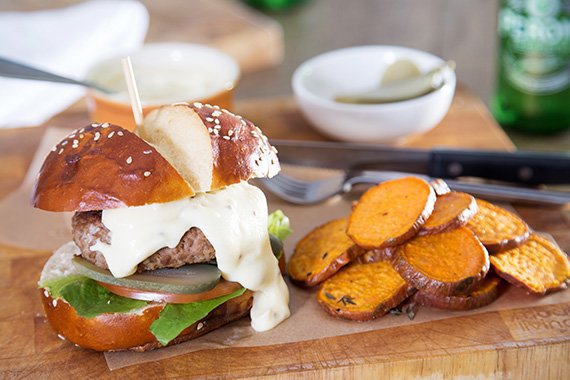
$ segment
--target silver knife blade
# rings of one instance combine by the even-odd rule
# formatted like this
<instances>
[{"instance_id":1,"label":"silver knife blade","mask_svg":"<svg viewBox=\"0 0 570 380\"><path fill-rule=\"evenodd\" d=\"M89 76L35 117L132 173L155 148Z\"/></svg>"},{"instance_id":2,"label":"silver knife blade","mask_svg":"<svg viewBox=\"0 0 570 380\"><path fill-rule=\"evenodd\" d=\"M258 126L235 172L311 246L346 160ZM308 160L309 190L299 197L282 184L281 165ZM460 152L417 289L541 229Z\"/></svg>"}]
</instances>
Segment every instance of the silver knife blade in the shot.
<instances>
[{"instance_id":1,"label":"silver knife blade","mask_svg":"<svg viewBox=\"0 0 570 380\"><path fill-rule=\"evenodd\" d=\"M417 149L404 149L368 144L310 141L298 141L271 139L270 143L277 148L279 160L284 163L325 168L344 169L355 169L386 170L407 172L429 174L430 151Z\"/></svg>"}]
</instances>

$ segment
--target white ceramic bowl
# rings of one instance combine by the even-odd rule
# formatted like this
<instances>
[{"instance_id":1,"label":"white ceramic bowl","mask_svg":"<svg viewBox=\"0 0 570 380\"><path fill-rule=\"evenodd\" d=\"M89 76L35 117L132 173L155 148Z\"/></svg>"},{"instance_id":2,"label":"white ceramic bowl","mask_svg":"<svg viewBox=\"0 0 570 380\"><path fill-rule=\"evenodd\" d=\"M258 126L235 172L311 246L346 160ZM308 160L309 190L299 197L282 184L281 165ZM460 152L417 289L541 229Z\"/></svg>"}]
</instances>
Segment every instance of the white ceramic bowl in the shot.
<instances>
[{"instance_id":1,"label":"white ceramic bowl","mask_svg":"<svg viewBox=\"0 0 570 380\"><path fill-rule=\"evenodd\" d=\"M292 86L301 110L312 125L324 134L336 139L354 142L395 142L407 136L424 132L436 126L443 118L449 109L454 93L456 82L455 72L451 69L445 69L443 73L445 84L437 90L420 97L399 102L380 104L347 104L334 101L334 97L344 93L354 93L369 90L375 83L379 83L385 69L396 60L408 59L414 62L422 72L426 72L442 64L443 60L431 54L414 49L392 46L371 45L347 48L328 52L310 59L297 68L292 79Z\"/></svg>"}]
</instances>

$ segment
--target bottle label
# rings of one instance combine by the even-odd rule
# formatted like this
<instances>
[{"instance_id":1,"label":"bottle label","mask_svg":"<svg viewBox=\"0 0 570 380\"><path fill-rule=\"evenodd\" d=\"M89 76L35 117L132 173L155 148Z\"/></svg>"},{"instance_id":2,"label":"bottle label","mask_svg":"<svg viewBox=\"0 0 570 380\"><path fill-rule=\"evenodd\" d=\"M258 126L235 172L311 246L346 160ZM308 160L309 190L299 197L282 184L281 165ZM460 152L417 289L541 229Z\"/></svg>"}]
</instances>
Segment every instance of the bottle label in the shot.
<instances>
[{"instance_id":1,"label":"bottle label","mask_svg":"<svg viewBox=\"0 0 570 380\"><path fill-rule=\"evenodd\" d=\"M499 15L499 34L502 44L501 63L506 76L513 86L526 93L544 95L556 93L564 90L570 86L570 1L564 0L507 0Z\"/></svg>"}]
</instances>

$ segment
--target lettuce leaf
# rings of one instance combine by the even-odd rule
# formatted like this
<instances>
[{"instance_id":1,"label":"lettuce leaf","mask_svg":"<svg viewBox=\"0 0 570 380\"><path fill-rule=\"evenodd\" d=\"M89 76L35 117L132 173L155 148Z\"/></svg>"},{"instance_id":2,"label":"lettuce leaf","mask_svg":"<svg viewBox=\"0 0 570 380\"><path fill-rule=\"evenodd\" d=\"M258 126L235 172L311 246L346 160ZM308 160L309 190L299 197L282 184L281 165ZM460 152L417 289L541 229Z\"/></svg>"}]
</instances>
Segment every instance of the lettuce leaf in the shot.
<instances>
[{"instance_id":1,"label":"lettuce leaf","mask_svg":"<svg viewBox=\"0 0 570 380\"><path fill-rule=\"evenodd\" d=\"M56 299L57 298L62 298L61 294L61 290L68 285L75 282L80 281L86 277L82 275L68 275L70 276L54 278L37 283L40 288L45 288L49 289L52 298Z\"/></svg>"},{"instance_id":2,"label":"lettuce leaf","mask_svg":"<svg viewBox=\"0 0 570 380\"><path fill-rule=\"evenodd\" d=\"M158 319L150 326L150 330L160 343L165 346L185 329L200 320L204 318L214 309L226 302L241 295L245 292L245 288L241 288L233 293L209 300L184 304L167 304L160 314Z\"/></svg>"},{"instance_id":3,"label":"lettuce leaf","mask_svg":"<svg viewBox=\"0 0 570 380\"><path fill-rule=\"evenodd\" d=\"M92 318L105 313L123 313L142 308L149 304L145 301L135 300L113 294L93 280L84 276L78 275L74 275L45 281L39 285L49 289L52 298L62 298L70 304L76 311L79 316L86 318Z\"/></svg>"},{"instance_id":4,"label":"lettuce leaf","mask_svg":"<svg viewBox=\"0 0 570 380\"><path fill-rule=\"evenodd\" d=\"M284 214L282 210L276 210L268 216L268 229L269 233L279 238L282 242L293 232L290 226L290 222L288 217Z\"/></svg>"}]
</instances>

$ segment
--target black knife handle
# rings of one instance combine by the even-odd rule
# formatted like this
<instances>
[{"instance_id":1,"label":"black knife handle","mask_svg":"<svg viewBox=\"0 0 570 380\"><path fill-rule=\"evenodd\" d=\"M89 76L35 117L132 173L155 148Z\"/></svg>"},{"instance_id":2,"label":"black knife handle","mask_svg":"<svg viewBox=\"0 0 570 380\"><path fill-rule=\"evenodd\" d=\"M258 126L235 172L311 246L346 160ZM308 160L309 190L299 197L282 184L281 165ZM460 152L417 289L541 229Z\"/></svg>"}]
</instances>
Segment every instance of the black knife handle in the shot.
<instances>
[{"instance_id":1,"label":"black knife handle","mask_svg":"<svg viewBox=\"0 0 570 380\"><path fill-rule=\"evenodd\" d=\"M555 154L528 152L504 152L434 149L431 154L430 161L430 176L438 178L477 177L532 185L541 184L570 184L570 154Z\"/></svg>"}]
</instances>

